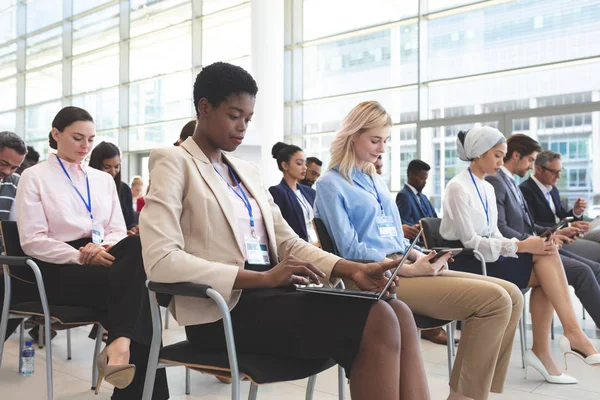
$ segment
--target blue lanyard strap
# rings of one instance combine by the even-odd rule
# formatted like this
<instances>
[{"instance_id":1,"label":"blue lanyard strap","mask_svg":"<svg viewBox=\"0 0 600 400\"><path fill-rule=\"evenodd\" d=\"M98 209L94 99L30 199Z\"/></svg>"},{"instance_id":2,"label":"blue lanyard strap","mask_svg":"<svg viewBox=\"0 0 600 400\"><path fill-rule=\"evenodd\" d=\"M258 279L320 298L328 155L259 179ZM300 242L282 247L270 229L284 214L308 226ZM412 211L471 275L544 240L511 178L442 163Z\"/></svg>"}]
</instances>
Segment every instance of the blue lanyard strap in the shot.
<instances>
[{"instance_id":1,"label":"blue lanyard strap","mask_svg":"<svg viewBox=\"0 0 600 400\"><path fill-rule=\"evenodd\" d=\"M66 169L61 159L57 155L56 157L65 174L71 183L73 187L83 202L89 214L91 219L93 220L92 210L91 195L88 175L86 174L87 197L88 198L87 203L82 194L75 185L72 179Z\"/></svg>"},{"instance_id":2,"label":"blue lanyard strap","mask_svg":"<svg viewBox=\"0 0 600 400\"><path fill-rule=\"evenodd\" d=\"M485 199L485 204L484 202L477 184L471 171L470 166L468 169L472 180L475 187L481 203L484 209L488 226L489 228L489 206L487 197L487 193Z\"/></svg>"},{"instance_id":3,"label":"blue lanyard strap","mask_svg":"<svg viewBox=\"0 0 600 400\"><path fill-rule=\"evenodd\" d=\"M371 180L373 187L372 186L373 191L372 191L356 180L354 178L353 180L357 185L363 189L368 192L376 198L380 207L381 213L381 215L385 215L385 214L382 202L378 191L375 184L373 177L369 175L369 177Z\"/></svg>"},{"instance_id":4,"label":"blue lanyard strap","mask_svg":"<svg viewBox=\"0 0 600 400\"><path fill-rule=\"evenodd\" d=\"M250 225L253 229L255 225L252 208L251 204L247 196L242 187L238 181L233 170L229 164L227 164L230 173L237 187L239 187L241 194L233 187L228 183L214 166L213 167L215 171L227 184L230 189L235 193L237 197L241 199L244 203L249 213Z\"/></svg>"}]
</instances>

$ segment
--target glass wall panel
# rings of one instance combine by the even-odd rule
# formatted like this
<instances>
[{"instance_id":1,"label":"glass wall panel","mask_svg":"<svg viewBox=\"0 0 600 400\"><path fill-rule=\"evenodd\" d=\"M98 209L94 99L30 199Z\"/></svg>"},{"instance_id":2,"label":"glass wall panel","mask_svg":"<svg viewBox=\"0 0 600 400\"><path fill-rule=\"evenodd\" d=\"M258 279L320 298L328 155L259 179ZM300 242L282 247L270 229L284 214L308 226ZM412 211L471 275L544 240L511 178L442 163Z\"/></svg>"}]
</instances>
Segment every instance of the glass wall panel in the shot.
<instances>
[{"instance_id":1,"label":"glass wall panel","mask_svg":"<svg viewBox=\"0 0 600 400\"><path fill-rule=\"evenodd\" d=\"M308 99L347 93L405 85L417 82L417 52L418 44L416 23L391 29L317 45L304 48L303 66L304 78L304 97Z\"/></svg>"},{"instance_id":2,"label":"glass wall panel","mask_svg":"<svg viewBox=\"0 0 600 400\"><path fill-rule=\"evenodd\" d=\"M250 1L246 0L202 0L202 13L206 15L206 14L210 14L228 8Z\"/></svg>"},{"instance_id":3,"label":"glass wall panel","mask_svg":"<svg viewBox=\"0 0 600 400\"><path fill-rule=\"evenodd\" d=\"M62 64L58 64L53 66L32 72L27 73L25 80L26 89L25 93L26 99L26 104L33 104L52 99L59 98L62 96Z\"/></svg>"},{"instance_id":4,"label":"glass wall panel","mask_svg":"<svg viewBox=\"0 0 600 400\"><path fill-rule=\"evenodd\" d=\"M595 0L583 0L575 2L568 0L529 0L521 1L503 2L497 5L434 19L428 22L428 79L432 80L458 76L462 76L592 56L600 54L600 43L597 39L600 34L600 3Z\"/></svg>"},{"instance_id":5,"label":"glass wall panel","mask_svg":"<svg viewBox=\"0 0 600 400\"><path fill-rule=\"evenodd\" d=\"M133 81L162 74L165 74L192 67L192 59L191 50L192 46L191 33L191 25L184 24L155 33L150 34L131 40L130 55L130 79Z\"/></svg>"},{"instance_id":6,"label":"glass wall panel","mask_svg":"<svg viewBox=\"0 0 600 400\"><path fill-rule=\"evenodd\" d=\"M27 14L27 32L30 33L49 25L59 22L62 18L63 4L63 0L30 0L27 4L26 8Z\"/></svg>"},{"instance_id":7,"label":"glass wall panel","mask_svg":"<svg viewBox=\"0 0 600 400\"><path fill-rule=\"evenodd\" d=\"M130 96L129 116L130 120L130 125L138 125L180 118L192 117L194 113L191 85L192 79L191 71L180 73L144 81L131 85L129 90Z\"/></svg>"},{"instance_id":8,"label":"glass wall panel","mask_svg":"<svg viewBox=\"0 0 600 400\"><path fill-rule=\"evenodd\" d=\"M27 108L25 114L26 119L25 130L26 128L25 137L26 141L38 139L47 141L49 132L50 133L52 121L62 106L60 101L55 101L57 102L46 103L42 105L30 107Z\"/></svg>"},{"instance_id":9,"label":"glass wall panel","mask_svg":"<svg viewBox=\"0 0 600 400\"><path fill-rule=\"evenodd\" d=\"M153 125L130 128L129 133L130 148L128 149L131 151L145 150L170 145L176 141L182 128L189 120L188 119Z\"/></svg>"},{"instance_id":10,"label":"glass wall panel","mask_svg":"<svg viewBox=\"0 0 600 400\"><path fill-rule=\"evenodd\" d=\"M85 109L91 114L95 122L97 131L103 130L117 128L119 123L119 92L118 88L113 88L108 90L77 96L72 98L72 105Z\"/></svg>"},{"instance_id":11,"label":"glass wall panel","mask_svg":"<svg viewBox=\"0 0 600 400\"><path fill-rule=\"evenodd\" d=\"M73 55L76 55L103 47L119 41L119 6L118 4L73 21Z\"/></svg>"},{"instance_id":12,"label":"glass wall panel","mask_svg":"<svg viewBox=\"0 0 600 400\"><path fill-rule=\"evenodd\" d=\"M0 43L3 43L12 40L16 37L17 33L16 28L16 8L12 6L14 5L14 1L7 1L0 3Z\"/></svg>"},{"instance_id":13,"label":"glass wall panel","mask_svg":"<svg viewBox=\"0 0 600 400\"><path fill-rule=\"evenodd\" d=\"M191 19L191 2L184 0L163 0L161 1L135 0L131 2L131 19L130 36L134 37L159 30Z\"/></svg>"},{"instance_id":14,"label":"glass wall panel","mask_svg":"<svg viewBox=\"0 0 600 400\"><path fill-rule=\"evenodd\" d=\"M1 78L13 75L17 73L16 59L17 59L16 53L17 47L15 43L5 46L0 47L0 78Z\"/></svg>"},{"instance_id":15,"label":"glass wall panel","mask_svg":"<svg viewBox=\"0 0 600 400\"><path fill-rule=\"evenodd\" d=\"M228 60L250 55L251 32L250 25L250 7L243 7L243 8L212 15L203 20L202 29L202 61L204 65L208 65L214 62Z\"/></svg>"},{"instance_id":16,"label":"glass wall panel","mask_svg":"<svg viewBox=\"0 0 600 400\"><path fill-rule=\"evenodd\" d=\"M119 81L119 46L114 46L107 49L74 59L72 65L72 92L75 94L112 86L118 85Z\"/></svg>"},{"instance_id":17,"label":"glass wall panel","mask_svg":"<svg viewBox=\"0 0 600 400\"><path fill-rule=\"evenodd\" d=\"M305 41L330 35L393 21L409 17L416 17L418 10L418 0L370 0L367 5L363 0L304 0L303 7L304 12L303 25Z\"/></svg>"},{"instance_id":18,"label":"glass wall panel","mask_svg":"<svg viewBox=\"0 0 600 400\"><path fill-rule=\"evenodd\" d=\"M106 3L110 2L112 0L74 0L73 3L73 14L76 15L80 13L91 9L99 6Z\"/></svg>"},{"instance_id":19,"label":"glass wall panel","mask_svg":"<svg viewBox=\"0 0 600 400\"><path fill-rule=\"evenodd\" d=\"M16 132L16 113L14 112L6 112L4 113L0 113L0 131L4 131L6 130L14 132ZM21 136L22 136L22 133L17 133Z\"/></svg>"},{"instance_id":20,"label":"glass wall panel","mask_svg":"<svg viewBox=\"0 0 600 400\"><path fill-rule=\"evenodd\" d=\"M26 68L29 69L37 67L61 60L62 58L62 27L58 27L44 32L38 35L28 38L26 42L27 47L26 52Z\"/></svg>"},{"instance_id":21,"label":"glass wall panel","mask_svg":"<svg viewBox=\"0 0 600 400\"><path fill-rule=\"evenodd\" d=\"M3 111L13 109L17 107L16 100L17 88L17 80L14 78L0 81L0 111Z\"/></svg>"}]
</instances>

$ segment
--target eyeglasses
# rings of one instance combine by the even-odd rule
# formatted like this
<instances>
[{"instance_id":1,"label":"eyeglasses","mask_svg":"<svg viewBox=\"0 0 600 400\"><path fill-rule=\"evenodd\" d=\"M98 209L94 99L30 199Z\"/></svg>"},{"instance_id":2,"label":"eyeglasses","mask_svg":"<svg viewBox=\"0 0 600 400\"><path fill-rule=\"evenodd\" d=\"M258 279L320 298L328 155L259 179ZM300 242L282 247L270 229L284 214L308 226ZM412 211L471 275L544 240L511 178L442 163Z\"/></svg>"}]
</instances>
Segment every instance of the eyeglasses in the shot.
<instances>
[{"instance_id":1,"label":"eyeglasses","mask_svg":"<svg viewBox=\"0 0 600 400\"><path fill-rule=\"evenodd\" d=\"M549 171L551 174L556 175L557 175L564 172L564 169L562 168L559 170L552 169L544 166L542 166L543 169Z\"/></svg>"}]
</instances>

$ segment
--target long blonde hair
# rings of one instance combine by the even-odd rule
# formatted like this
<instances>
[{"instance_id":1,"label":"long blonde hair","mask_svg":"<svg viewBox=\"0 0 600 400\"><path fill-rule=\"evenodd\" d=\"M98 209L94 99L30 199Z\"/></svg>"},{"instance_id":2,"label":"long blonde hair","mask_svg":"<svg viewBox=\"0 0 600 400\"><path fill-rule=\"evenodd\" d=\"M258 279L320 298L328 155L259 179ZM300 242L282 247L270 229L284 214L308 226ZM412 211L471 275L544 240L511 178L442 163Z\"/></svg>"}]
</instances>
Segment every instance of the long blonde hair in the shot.
<instances>
[{"instance_id":1,"label":"long blonde hair","mask_svg":"<svg viewBox=\"0 0 600 400\"><path fill-rule=\"evenodd\" d=\"M392 119L383 106L376 101L366 101L360 103L351 110L343 120L331 144L331 157L328 169L337 169L340 174L348 181L352 184L351 171L355 167L356 161L353 145L354 140L363 133L369 129L389 127L392 125ZM373 176L376 173L374 165L369 163L363 168L363 172L367 173Z\"/></svg>"}]
</instances>

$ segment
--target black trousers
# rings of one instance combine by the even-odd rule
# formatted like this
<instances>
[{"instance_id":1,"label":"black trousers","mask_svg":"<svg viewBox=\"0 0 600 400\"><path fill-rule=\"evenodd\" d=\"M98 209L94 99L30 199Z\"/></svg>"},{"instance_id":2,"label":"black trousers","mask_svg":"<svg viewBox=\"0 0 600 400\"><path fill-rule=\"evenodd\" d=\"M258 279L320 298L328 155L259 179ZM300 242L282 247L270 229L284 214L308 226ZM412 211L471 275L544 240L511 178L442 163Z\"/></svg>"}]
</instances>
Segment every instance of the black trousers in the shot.
<instances>
[{"instance_id":1,"label":"black trousers","mask_svg":"<svg viewBox=\"0 0 600 400\"><path fill-rule=\"evenodd\" d=\"M73 306L88 307L98 310L98 318L109 333L109 343L120 336L131 339L130 354L130 363L137 365L133 382L125 389L114 389L112 400L125 399L130 400L141 399L152 336L152 326L148 293L145 286L146 276L143 264L139 235L134 235L121 240L109 252L116 258L111 267L71 264L53 264L36 260L42 273L49 304L60 306ZM157 370L153 399L160 400L169 398L165 369ZM90 239L82 239L69 243L73 247L78 248L90 242Z\"/></svg>"}]
</instances>

